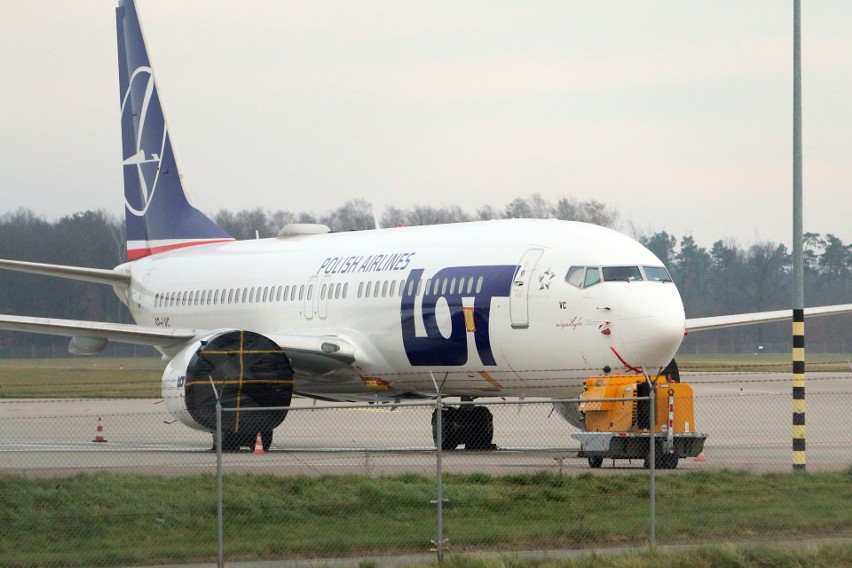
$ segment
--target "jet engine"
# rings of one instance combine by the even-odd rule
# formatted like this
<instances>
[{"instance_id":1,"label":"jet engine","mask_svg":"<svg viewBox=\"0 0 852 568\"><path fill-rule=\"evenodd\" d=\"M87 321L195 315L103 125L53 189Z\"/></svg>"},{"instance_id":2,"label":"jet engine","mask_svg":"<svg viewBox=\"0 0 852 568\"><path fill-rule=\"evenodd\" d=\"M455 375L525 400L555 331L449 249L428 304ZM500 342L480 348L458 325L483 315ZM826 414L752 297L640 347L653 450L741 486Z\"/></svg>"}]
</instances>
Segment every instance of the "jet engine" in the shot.
<instances>
[{"instance_id":1,"label":"jet engine","mask_svg":"<svg viewBox=\"0 0 852 568\"><path fill-rule=\"evenodd\" d=\"M166 367L162 381L162 392L167 408L180 422L195 429L211 432L216 430L216 400L220 400L223 409L237 409L222 412L223 449L232 451L244 446L254 447L257 434L261 434L264 448L268 449L272 439L272 431L286 418L287 410L253 410L259 408L289 407L293 389L293 370L288 357L275 341L260 334L242 330L223 330L194 342L175 356Z\"/></svg>"}]
</instances>

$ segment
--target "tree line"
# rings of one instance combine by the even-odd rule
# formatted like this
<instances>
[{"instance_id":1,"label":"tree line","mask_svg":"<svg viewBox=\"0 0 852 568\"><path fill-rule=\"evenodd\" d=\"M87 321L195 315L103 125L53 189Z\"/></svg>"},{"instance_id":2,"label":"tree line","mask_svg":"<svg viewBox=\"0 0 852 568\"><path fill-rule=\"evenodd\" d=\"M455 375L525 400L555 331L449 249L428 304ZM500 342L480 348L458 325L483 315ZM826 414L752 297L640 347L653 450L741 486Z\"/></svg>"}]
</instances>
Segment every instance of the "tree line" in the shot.
<instances>
[{"instance_id":1,"label":"tree line","mask_svg":"<svg viewBox=\"0 0 852 568\"><path fill-rule=\"evenodd\" d=\"M706 249L687 234L679 239L665 231L643 232L631 227L628 231L663 260L682 294L688 317L696 317L789 308L792 296L791 255L783 244L763 241L744 246L733 240L719 239ZM408 208L388 207L379 217L370 203L357 198L323 214L256 209L237 211L221 210L213 216L216 222L237 239L274 237L284 225L292 223L322 223L339 232L386 227L422 225L506 218L555 218L587 222L619 229L619 212L598 201L563 198L553 203L536 194L516 198L501 208L485 205L470 213L457 206L440 207L419 205ZM102 211L79 212L51 222L27 209L0 215L0 258L104 268L113 268L126 258L123 220ZM0 274L0 313L101 321L132 322L130 315L109 287L2 270ZM833 234L807 233L804 238L805 262L805 295L808 306L852 302L852 248ZM784 323L742 327L697 334L684 340L685 351L753 351L761 345L780 351L789 347L790 325ZM851 316L841 316L809 320L807 331L809 349L835 351L852 349ZM0 348L30 345L65 346L68 339L32 334L0 332Z\"/></svg>"}]
</instances>

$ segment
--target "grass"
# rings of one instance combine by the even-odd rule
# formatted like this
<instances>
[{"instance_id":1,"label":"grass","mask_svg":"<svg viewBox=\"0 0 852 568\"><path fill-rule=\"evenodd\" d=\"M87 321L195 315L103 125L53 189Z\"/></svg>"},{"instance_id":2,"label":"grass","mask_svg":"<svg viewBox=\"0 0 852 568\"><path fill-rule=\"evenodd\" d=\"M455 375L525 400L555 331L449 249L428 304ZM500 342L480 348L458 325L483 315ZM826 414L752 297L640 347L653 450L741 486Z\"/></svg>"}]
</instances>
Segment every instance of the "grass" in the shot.
<instances>
[{"instance_id":1,"label":"grass","mask_svg":"<svg viewBox=\"0 0 852 568\"><path fill-rule=\"evenodd\" d=\"M206 562L215 560L216 542L215 477L209 476L160 477L99 475L39 480L0 476L0 502L4 512L0 532L0 566L78 566ZM228 561L367 556L427 552L435 533L434 479L416 474L376 478L361 476L285 477L266 475L227 475L224 480L225 552ZM648 538L648 481L645 475L562 477L547 473L498 477L481 474L446 476L444 532L454 553L475 550L501 551L562 549L644 545ZM758 541L852 536L852 471L834 473L754 474L742 471L700 472L658 478L658 543ZM741 555L745 553L724 549L718 554Z\"/></svg>"},{"instance_id":2,"label":"grass","mask_svg":"<svg viewBox=\"0 0 852 568\"><path fill-rule=\"evenodd\" d=\"M72 398L77 397L94 398L153 398L161 396L161 381L164 364L159 358L88 358L80 357L56 359L0 359L0 397L11 398Z\"/></svg>"},{"instance_id":3,"label":"grass","mask_svg":"<svg viewBox=\"0 0 852 568\"><path fill-rule=\"evenodd\" d=\"M792 372L792 358L790 353L781 353L739 354L721 353L719 354L678 355L676 360L681 371L718 372ZM852 354L844 353L806 353L807 370L812 372L821 371L826 372L851 371L850 362Z\"/></svg>"},{"instance_id":4,"label":"grass","mask_svg":"<svg viewBox=\"0 0 852 568\"><path fill-rule=\"evenodd\" d=\"M839 568L852 566L852 544L841 543L802 547L783 546L765 547L740 547L731 545L704 547L682 550L646 550L614 555L593 554L582 558L569 558L553 560L524 559L513 556L504 556L500 558L485 558L467 555L452 556L442 565L446 568L711 568L715 567L738 568L816 568L830 567ZM408 565L408 568L419 568L434 567L435 564ZM363 568L371 567L370 563L362 563Z\"/></svg>"}]
</instances>

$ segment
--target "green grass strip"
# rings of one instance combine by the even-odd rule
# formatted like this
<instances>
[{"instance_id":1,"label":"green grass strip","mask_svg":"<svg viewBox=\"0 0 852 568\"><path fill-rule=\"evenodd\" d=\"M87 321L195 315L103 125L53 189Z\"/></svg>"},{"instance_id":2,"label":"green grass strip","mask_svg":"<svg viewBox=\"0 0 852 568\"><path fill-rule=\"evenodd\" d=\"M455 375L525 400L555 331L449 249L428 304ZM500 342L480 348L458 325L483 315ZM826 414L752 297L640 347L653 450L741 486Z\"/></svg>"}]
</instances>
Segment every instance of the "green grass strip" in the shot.
<instances>
[{"instance_id":1,"label":"green grass strip","mask_svg":"<svg viewBox=\"0 0 852 568\"><path fill-rule=\"evenodd\" d=\"M215 478L211 476L160 477L100 475L35 480L0 476L0 506L4 511L0 527L0 566L98 566L215 561L216 546ZM413 475L373 478L364 476L284 477L265 475L227 475L224 481L225 554L228 561L367 556L426 552L435 536L434 478ZM642 474L609 476L586 474L571 478L543 473L503 477L446 475L444 533L455 553L467 550L533 550L643 545L648 537L648 477ZM852 468L840 473L753 474L741 471L704 472L661 476L658 480L658 543L684 543L852 537Z\"/></svg>"}]
</instances>

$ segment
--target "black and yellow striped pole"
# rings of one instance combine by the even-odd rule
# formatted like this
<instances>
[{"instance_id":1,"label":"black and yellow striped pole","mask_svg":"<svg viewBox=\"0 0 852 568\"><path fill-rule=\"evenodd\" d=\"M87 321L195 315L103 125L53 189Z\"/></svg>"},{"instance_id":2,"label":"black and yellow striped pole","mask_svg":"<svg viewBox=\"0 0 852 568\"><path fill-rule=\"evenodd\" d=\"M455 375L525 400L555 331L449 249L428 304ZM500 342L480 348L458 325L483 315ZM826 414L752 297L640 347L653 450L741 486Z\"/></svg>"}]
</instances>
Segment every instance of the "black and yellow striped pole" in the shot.
<instances>
[{"instance_id":1,"label":"black and yellow striped pole","mask_svg":"<svg viewBox=\"0 0 852 568\"><path fill-rule=\"evenodd\" d=\"M805 366L804 321L803 260L802 193L802 116L801 89L800 0L794 0L794 52L793 167L793 339L792 358L793 362L792 415L792 458L793 470L806 470L805 434Z\"/></svg>"},{"instance_id":2,"label":"black and yellow striped pole","mask_svg":"<svg viewBox=\"0 0 852 568\"><path fill-rule=\"evenodd\" d=\"M806 409L805 390L805 362L804 309L793 309L793 354L792 423L792 461L794 470L804 470L806 466L806 436L805 413Z\"/></svg>"}]
</instances>

